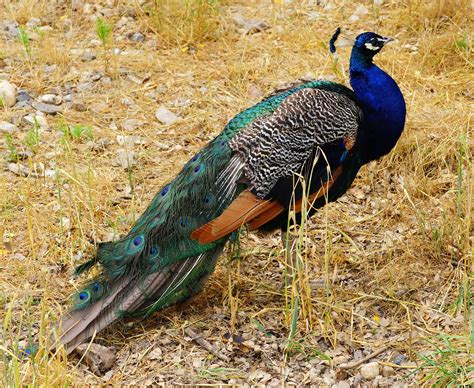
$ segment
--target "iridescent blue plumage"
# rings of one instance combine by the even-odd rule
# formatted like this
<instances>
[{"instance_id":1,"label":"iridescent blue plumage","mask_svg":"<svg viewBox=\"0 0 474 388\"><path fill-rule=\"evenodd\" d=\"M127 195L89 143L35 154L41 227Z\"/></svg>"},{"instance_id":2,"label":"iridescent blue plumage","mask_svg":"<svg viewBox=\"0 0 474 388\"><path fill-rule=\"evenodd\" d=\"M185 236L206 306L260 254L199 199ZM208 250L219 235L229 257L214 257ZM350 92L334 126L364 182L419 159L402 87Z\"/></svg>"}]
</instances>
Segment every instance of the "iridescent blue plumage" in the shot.
<instances>
[{"instance_id":1,"label":"iridescent blue plumage","mask_svg":"<svg viewBox=\"0 0 474 388\"><path fill-rule=\"evenodd\" d=\"M337 83L320 80L297 83L288 88L276 91L259 103L235 116L217 137L187 162L180 173L160 190L127 235L118 241L101 244L95 257L77 268L78 275L99 264L102 272L74 296L74 308L61 325L61 342L71 351L80 343L122 316L147 315L188 298L198 292L214 269L219 255L231 235L242 225L248 222L251 228L268 229L287 226L288 211L294 208L297 212L302 193L301 185L295 185L295 174L302 174L309 182L309 197L313 204L312 211L341 196L351 184L362 165L386 154L393 148L403 130L405 117L405 103L396 82L371 61L389 39L373 33L364 33L357 38L352 51L350 70L352 90ZM332 48L337 37L336 33L331 41Z\"/></svg>"}]
</instances>

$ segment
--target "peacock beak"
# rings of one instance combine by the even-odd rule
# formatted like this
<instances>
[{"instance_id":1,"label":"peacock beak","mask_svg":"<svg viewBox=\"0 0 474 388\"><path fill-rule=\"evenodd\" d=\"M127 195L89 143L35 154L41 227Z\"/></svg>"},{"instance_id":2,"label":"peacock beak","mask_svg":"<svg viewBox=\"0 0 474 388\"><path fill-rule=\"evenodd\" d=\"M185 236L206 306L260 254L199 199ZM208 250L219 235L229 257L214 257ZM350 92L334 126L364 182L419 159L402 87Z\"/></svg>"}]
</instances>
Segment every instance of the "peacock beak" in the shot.
<instances>
[{"instance_id":1,"label":"peacock beak","mask_svg":"<svg viewBox=\"0 0 474 388\"><path fill-rule=\"evenodd\" d=\"M385 38L381 39L382 40L384 45L395 40L394 38L388 37L383 37Z\"/></svg>"}]
</instances>

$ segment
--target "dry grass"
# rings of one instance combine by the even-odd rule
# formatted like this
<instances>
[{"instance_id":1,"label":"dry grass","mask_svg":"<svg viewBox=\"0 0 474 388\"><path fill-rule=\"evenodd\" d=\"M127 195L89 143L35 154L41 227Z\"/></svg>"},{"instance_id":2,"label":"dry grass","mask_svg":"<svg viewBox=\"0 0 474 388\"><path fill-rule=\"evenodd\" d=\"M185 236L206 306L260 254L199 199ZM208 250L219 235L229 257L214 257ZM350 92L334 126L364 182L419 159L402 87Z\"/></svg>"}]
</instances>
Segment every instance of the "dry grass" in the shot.
<instances>
[{"instance_id":1,"label":"dry grass","mask_svg":"<svg viewBox=\"0 0 474 388\"><path fill-rule=\"evenodd\" d=\"M264 382L255 371L264 370L279 382L311 383L315 357L335 365L358 349L374 349L387 343L391 346L380 361L392 365L395 354L403 354L411 364L396 369L398 381L445 385L472 381L473 321L473 175L473 91L472 10L470 1L387 1L380 7L367 2L369 14L350 24L347 20L356 7L350 2L338 2L332 11L300 0L284 6L279 0L250 6L241 1L163 0L139 5L133 1L117 1L112 8L104 2L93 3L90 15L72 11L69 1L59 6L43 2L17 1L0 10L0 19L25 23L34 15L53 27L53 31L33 32L29 57L18 40L1 39L0 63L9 80L34 96L78 83L83 71L104 71L102 48L94 45L96 24L92 14L106 6L113 13L104 17L113 27L113 45L125 53L110 56L111 83L95 82L90 89L74 94L88 106L87 113L67 109L62 116L48 116L50 130L40 131L37 144L25 141L29 126L0 143L5 161L14 150L30 149L34 154L19 164L41 172L41 164L57 172L56 178L19 177L5 169L0 174L0 319L3 323L0 351L4 385L61 385L105 382L74 359L67 361L63 353L50 355L44 351L48 331L67 304L67 296L75 289L70 270L95 249L93 242L124 234L153 196L154 190L179 171L185 160L219 132L231 116L258 100L248 91L256 88L266 93L283 83L305 76L332 77L347 83L348 50L340 50L336 66L325 45L335 27L340 25L352 33L373 29L398 40L376 59L398 82L407 100L408 118L405 132L395 150L383 160L365 167L346 196L322 210L301 229L297 252L304 260L300 286L281 292L285 262L278 235L243 235L241 256L229 263L224 257L202 294L181 312L168 311L133 325L119 326L100 336L102 341L119 349L117 365L107 377L112 384L160 381L191 383ZM146 122L132 133L142 139L132 147L138 156L138 165L129 171L115 165L118 135L132 135L121 126L128 117ZM233 358L229 366L215 360L185 337L182 328L191 323ZM250 18L267 20L270 30L242 36L231 18L236 11ZM153 113L159 104L168 106L185 119L167 128L157 123ZM94 138L62 136L66 125L91 125ZM33 359L21 358L21 349L30 336L40 339L40 350ZM72 48L90 48L99 55L95 61L82 61ZM29 109L1 109L0 120L19 118ZM132 43L124 36L139 29L146 35L145 43ZM247 346L226 339L228 332L244 336ZM58 65L51 74L45 74L44 65ZM126 73L149 80L134 83ZM123 26L121 16L135 15ZM182 107L177 99L193 101ZM149 356L158 347L163 354ZM323 278L322 288L313 282ZM311 21L312 11L320 15Z\"/></svg>"}]
</instances>

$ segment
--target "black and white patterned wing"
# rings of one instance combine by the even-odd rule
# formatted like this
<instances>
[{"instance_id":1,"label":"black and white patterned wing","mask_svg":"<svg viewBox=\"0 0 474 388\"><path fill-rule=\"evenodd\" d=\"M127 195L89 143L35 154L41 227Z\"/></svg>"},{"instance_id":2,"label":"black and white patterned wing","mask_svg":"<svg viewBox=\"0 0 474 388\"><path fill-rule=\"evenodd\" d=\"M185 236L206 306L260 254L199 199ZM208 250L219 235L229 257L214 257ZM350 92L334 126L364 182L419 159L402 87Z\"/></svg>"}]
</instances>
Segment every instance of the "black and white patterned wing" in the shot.
<instances>
[{"instance_id":1,"label":"black and white patterned wing","mask_svg":"<svg viewBox=\"0 0 474 388\"><path fill-rule=\"evenodd\" d=\"M288 176L299 171L314 150L326 144L339 140L344 140L349 146L355 142L362 117L362 111L353 100L346 96L338 93L314 88L305 88L292 94L284 100L274 113L256 120L232 139L229 145L239 156L244 165L244 175L248 179L259 198L264 198L280 178Z\"/></svg>"}]
</instances>

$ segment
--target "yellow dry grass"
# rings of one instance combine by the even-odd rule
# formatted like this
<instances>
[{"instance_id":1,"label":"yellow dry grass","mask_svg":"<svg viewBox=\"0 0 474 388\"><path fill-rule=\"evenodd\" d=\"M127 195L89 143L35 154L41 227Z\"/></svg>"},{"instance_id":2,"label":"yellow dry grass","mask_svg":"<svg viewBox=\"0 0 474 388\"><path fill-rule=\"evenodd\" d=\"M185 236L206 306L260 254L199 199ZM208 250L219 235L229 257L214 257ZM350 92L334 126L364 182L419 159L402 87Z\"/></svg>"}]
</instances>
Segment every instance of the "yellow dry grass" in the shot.
<instances>
[{"instance_id":1,"label":"yellow dry grass","mask_svg":"<svg viewBox=\"0 0 474 388\"><path fill-rule=\"evenodd\" d=\"M401 352L412 363L396 370L399 377L413 371L408 381L430 384L462 383L474 378L472 369L473 227L473 95L472 6L470 0L386 1L380 6L361 1L370 12L354 22L347 20L359 4L335 0L333 10L304 1L259 2L194 0L145 2L123 1L92 3L90 14L73 11L70 2L12 1L0 9L0 19L25 23L33 16L54 28L46 32L31 31L31 57L17 40L7 39L0 42L0 69L11 82L35 96L78 82L85 71L104 71L104 55L108 55L110 83L99 82L73 96L88 106L86 113L68 109L60 116L47 116L51 128L40 133L38 145L25 146L27 126L11 138L17 150L32 148L33 155L19 163L33 171L56 170L56 177L20 177L5 169L0 172L0 319L3 323L0 360L4 385L45 385L98 384L105 381L74 359L67 361L63 353L51 355L44 351L48 332L67 304L67 298L76 284L70 277L72 268L96 249L92 243L126 233L158 188L180 170L184 162L216 134L234 114L258 101L255 89L266 93L286 82L303 77L332 78L347 84L348 49L339 49L337 64L327 51L327 41L338 25L349 35L372 29L398 40L375 59L399 83L407 102L408 119L405 132L392 154L363 168L350 191L338 203L330 204L304 226L297 254L304 258L303 287L286 295L281 290L285 261L277 235L244 235L241 258L228 264L224 257L202 294L182 312L168 311L131 326L118 326L100 336L105 344L117 346L120 361L106 380L112 384L142 384L159 375L163 381L184 383L259 382L243 364L272 364L271 377L282 382L311 383L306 370L295 366L316 354L322 341L328 345L328 355L336 364L338 345L375 349L389 343L390 348L382 362L393 363L391 356ZM115 11L104 19L116 27L124 14L136 18L113 30L113 46L122 49L122 54L105 53L90 40L97 39L92 14L103 7ZM213 359L185 337L183 328L192 322L217 344L239 354L229 365ZM254 352L223 340L226 331L257 337L261 330L280 332L277 344L254 360ZM132 145L139 163L129 172L116 164L117 136L140 136L140 143ZM244 36L233 23L234 13L266 21L272 28ZM73 124L92 125L94 141L83 138L66 140L59 129ZM168 106L184 119L166 128L157 122L153 113L159 105ZM39 338L40 350L34 359L21 359L19 349L29 337ZM124 39L128 23L147 37L143 44ZM0 121L20 118L28 109L0 109ZM99 58L84 62L72 50L90 47ZM129 117L145 122L131 134L122 127ZM11 152L5 139L0 140L0 151L6 161ZM438 348L446 351L441 356L432 352L430 364L422 356ZM164 351L160 357L149 358L149 352L158 346ZM45 73L44 65L58 65L52 73ZM316 279L324 279L323 289L310 283ZM302 290L295 305L295 291ZM191 105L179 104L189 98Z\"/></svg>"}]
</instances>

